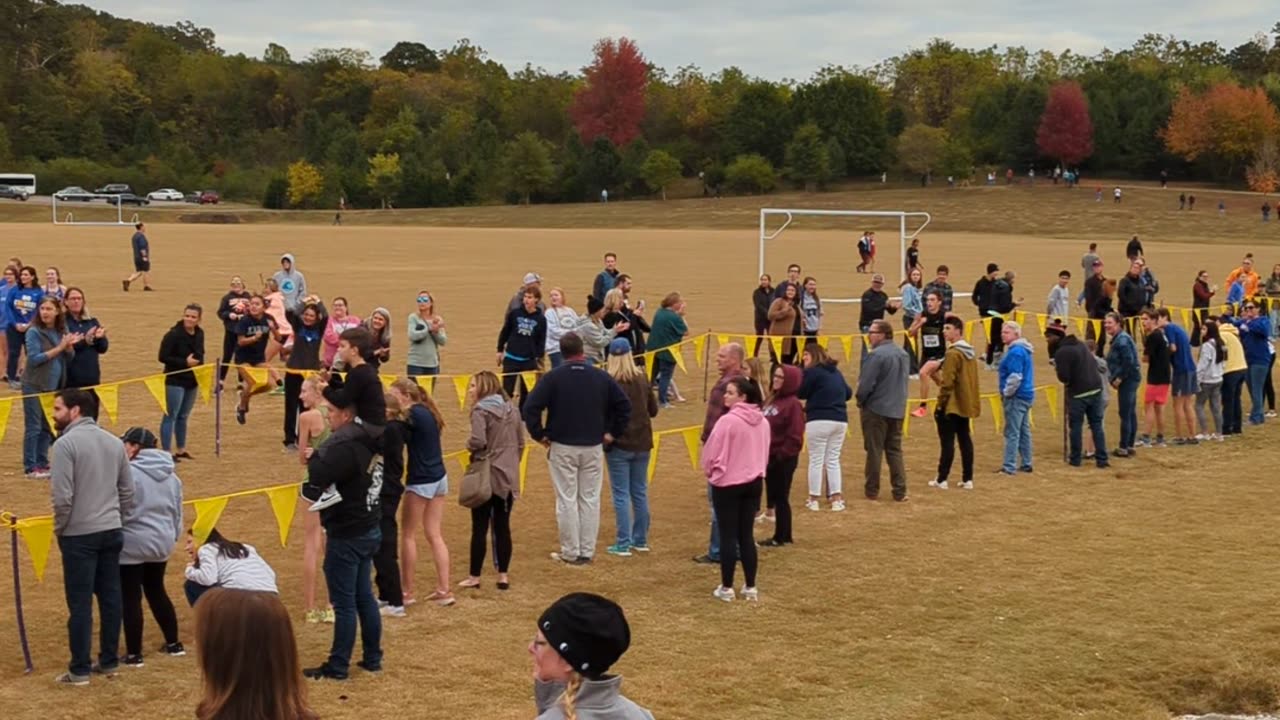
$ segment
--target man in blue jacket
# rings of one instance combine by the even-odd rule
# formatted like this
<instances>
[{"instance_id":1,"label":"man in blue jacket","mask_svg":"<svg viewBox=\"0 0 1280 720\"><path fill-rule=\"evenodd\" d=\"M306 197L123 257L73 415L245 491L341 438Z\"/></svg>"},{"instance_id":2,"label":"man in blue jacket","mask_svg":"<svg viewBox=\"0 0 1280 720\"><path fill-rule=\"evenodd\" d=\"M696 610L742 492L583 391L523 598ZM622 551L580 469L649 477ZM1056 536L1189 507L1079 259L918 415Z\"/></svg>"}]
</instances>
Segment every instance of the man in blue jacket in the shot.
<instances>
[{"instance_id":1,"label":"man in blue jacket","mask_svg":"<svg viewBox=\"0 0 1280 720\"><path fill-rule=\"evenodd\" d=\"M998 366L998 376L1005 420L1003 464L998 472L1005 475L1014 475L1017 470L1032 473L1032 443L1030 429L1030 410L1035 397L1034 380L1033 348L1029 342L1023 338L1020 323L1005 320L1001 329L1002 337L1006 350Z\"/></svg>"},{"instance_id":2,"label":"man in blue jacket","mask_svg":"<svg viewBox=\"0 0 1280 720\"><path fill-rule=\"evenodd\" d=\"M1137 432L1137 393L1142 377L1140 360L1134 340L1124 329L1124 320L1118 313L1112 312L1104 318L1104 330L1112 340L1106 357L1110 385L1117 389L1120 423L1120 439L1118 447L1112 454L1117 457L1126 458L1134 456Z\"/></svg>"},{"instance_id":3,"label":"man in blue jacket","mask_svg":"<svg viewBox=\"0 0 1280 720\"><path fill-rule=\"evenodd\" d=\"M1271 351L1270 346L1271 325L1268 317L1260 314L1256 302L1249 299L1243 307L1243 318L1231 318L1231 322L1238 328L1247 364L1247 379L1251 402L1249 421L1251 425L1260 425L1264 423L1264 385L1270 366Z\"/></svg>"}]
</instances>

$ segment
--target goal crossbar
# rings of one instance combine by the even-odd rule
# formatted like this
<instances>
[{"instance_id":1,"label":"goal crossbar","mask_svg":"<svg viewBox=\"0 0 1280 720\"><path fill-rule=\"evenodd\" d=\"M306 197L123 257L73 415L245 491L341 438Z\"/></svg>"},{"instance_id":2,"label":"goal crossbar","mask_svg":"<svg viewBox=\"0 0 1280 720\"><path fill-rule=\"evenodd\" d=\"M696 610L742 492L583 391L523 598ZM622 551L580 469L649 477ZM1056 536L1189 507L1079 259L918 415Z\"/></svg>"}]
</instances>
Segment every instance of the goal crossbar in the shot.
<instances>
[{"instance_id":1,"label":"goal crossbar","mask_svg":"<svg viewBox=\"0 0 1280 720\"><path fill-rule=\"evenodd\" d=\"M68 206L74 204L85 206L94 200L105 199L109 207L113 206L116 211L116 220L76 220L73 212L68 211L63 218L59 219L59 199L55 196L51 197L51 220L54 225L82 227L105 226L115 227L119 226L136 225L139 220L139 213L133 213L131 219L125 220L123 214L123 204L120 200L120 196L115 194L87 194L88 201L61 201L61 205ZM111 198L115 198L114 203Z\"/></svg>"}]
</instances>

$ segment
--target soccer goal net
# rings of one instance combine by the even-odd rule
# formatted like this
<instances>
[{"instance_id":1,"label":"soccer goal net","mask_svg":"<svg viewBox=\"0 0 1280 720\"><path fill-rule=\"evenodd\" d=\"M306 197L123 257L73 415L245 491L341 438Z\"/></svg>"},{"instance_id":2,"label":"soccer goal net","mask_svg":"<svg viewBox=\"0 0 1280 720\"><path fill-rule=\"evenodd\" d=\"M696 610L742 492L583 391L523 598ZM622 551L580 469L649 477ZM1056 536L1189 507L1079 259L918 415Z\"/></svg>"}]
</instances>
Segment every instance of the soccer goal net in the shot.
<instances>
[{"instance_id":1,"label":"soccer goal net","mask_svg":"<svg viewBox=\"0 0 1280 720\"><path fill-rule=\"evenodd\" d=\"M880 244L880 267L883 274L900 282L905 276L905 263L907 246L931 222L931 215L926 212L867 210L842 210L761 208L759 219L759 275L766 272L767 250L770 244L787 230L797 218L824 218L822 229L848 233L848 244L834 254L824 252L823 267L853 268L859 261L857 243L865 228L851 221L862 218L885 230L885 241L893 234L898 235L896 271L888 264L884 246ZM823 302L849 303L858 302L858 297L824 297ZM849 218L849 225L840 222L840 218Z\"/></svg>"},{"instance_id":2,"label":"soccer goal net","mask_svg":"<svg viewBox=\"0 0 1280 720\"><path fill-rule=\"evenodd\" d=\"M131 212L126 220L124 204L118 195L87 193L82 195L77 195L72 199L60 199L55 195L51 197L51 220L54 225L82 227L103 226L121 226L136 225L139 221L139 215L135 212ZM105 206L95 205L95 201L105 201Z\"/></svg>"}]
</instances>

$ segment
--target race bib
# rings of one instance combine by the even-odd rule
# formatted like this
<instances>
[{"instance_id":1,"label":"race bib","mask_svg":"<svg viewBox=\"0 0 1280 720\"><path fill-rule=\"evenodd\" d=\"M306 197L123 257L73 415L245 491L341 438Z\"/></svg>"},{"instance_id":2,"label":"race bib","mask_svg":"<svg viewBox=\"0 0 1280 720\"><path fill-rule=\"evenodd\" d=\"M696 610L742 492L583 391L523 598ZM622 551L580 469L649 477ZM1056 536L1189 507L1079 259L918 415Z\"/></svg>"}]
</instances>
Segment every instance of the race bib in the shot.
<instances>
[{"instance_id":1,"label":"race bib","mask_svg":"<svg viewBox=\"0 0 1280 720\"><path fill-rule=\"evenodd\" d=\"M940 346L940 338L936 335L924 335L922 338L923 346L927 348L936 348Z\"/></svg>"}]
</instances>

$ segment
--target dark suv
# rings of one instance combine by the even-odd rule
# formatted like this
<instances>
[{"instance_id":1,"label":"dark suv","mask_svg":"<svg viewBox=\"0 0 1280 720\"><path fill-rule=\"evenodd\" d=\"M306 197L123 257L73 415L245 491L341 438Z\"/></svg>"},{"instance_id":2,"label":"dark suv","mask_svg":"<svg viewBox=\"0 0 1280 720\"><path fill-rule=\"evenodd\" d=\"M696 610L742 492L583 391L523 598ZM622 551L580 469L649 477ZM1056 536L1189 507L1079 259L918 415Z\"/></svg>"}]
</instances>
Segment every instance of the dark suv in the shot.
<instances>
[{"instance_id":1,"label":"dark suv","mask_svg":"<svg viewBox=\"0 0 1280 720\"><path fill-rule=\"evenodd\" d=\"M100 194L130 194L133 192L130 185L123 183L109 183L95 190L95 193Z\"/></svg>"},{"instance_id":2,"label":"dark suv","mask_svg":"<svg viewBox=\"0 0 1280 720\"><path fill-rule=\"evenodd\" d=\"M5 185L0 185L0 198L15 199L21 201L27 201L29 194L24 188Z\"/></svg>"}]
</instances>

